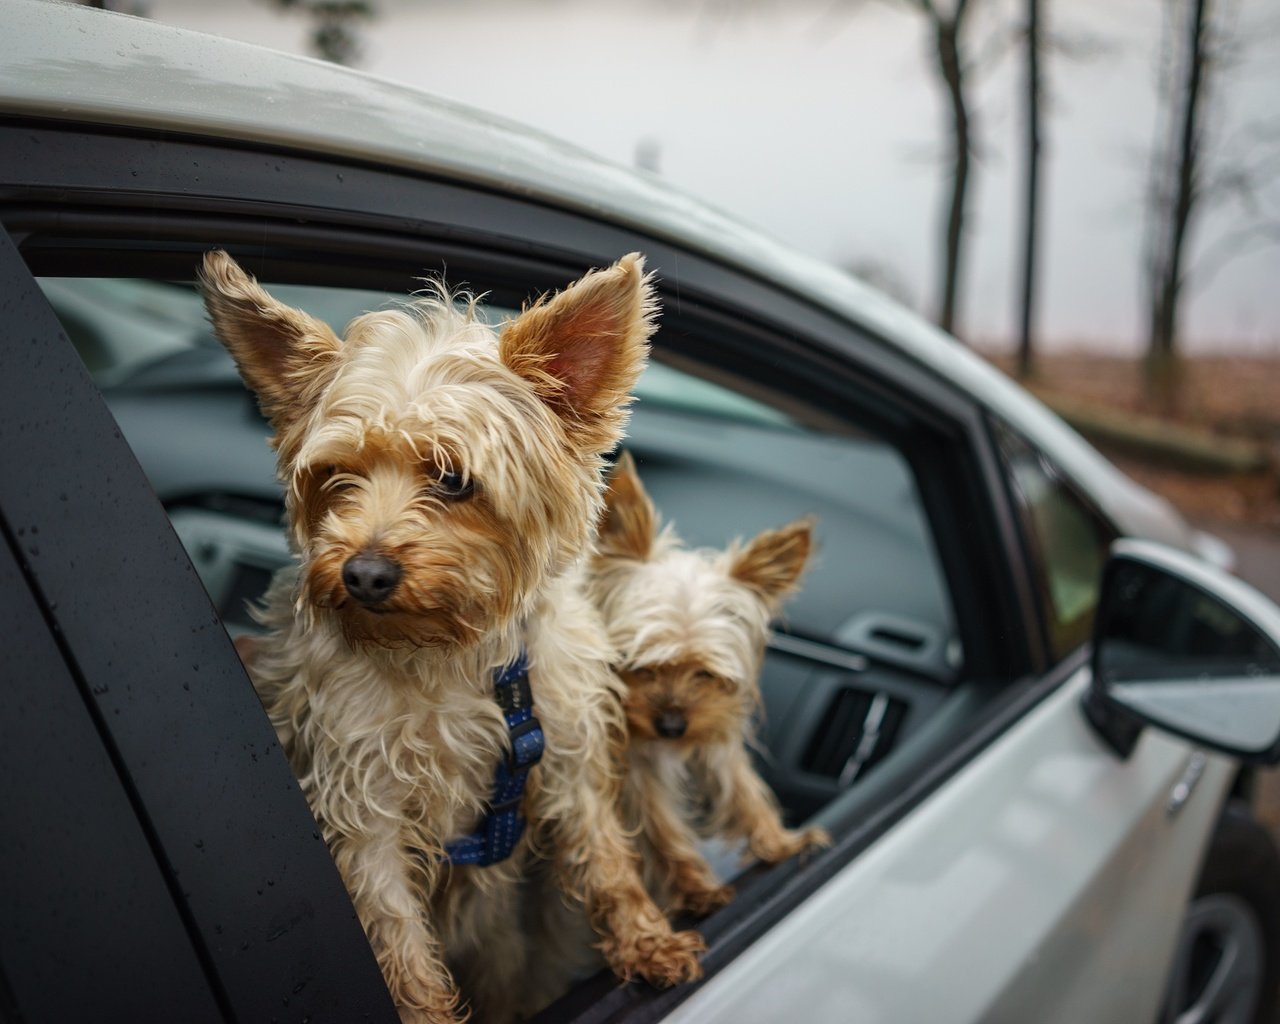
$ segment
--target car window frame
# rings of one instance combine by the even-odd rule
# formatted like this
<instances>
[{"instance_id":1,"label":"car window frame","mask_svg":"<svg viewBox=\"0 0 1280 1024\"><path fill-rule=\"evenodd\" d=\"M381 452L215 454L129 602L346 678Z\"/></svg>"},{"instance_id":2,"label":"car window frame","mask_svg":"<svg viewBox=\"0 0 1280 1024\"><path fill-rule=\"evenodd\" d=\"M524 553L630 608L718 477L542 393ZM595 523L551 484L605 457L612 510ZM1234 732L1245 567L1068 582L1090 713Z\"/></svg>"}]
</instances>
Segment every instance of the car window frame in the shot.
<instances>
[{"instance_id":1,"label":"car window frame","mask_svg":"<svg viewBox=\"0 0 1280 1024\"><path fill-rule=\"evenodd\" d=\"M72 675L120 782L217 1004L226 1019L265 1020L292 1003L299 1012L362 1011L373 1020L398 1020L344 888L260 703L167 517L96 388L8 234L0 225L0 275L8 334L0 352L0 429L10 441L0 475L0 525ZM180 766L187 762L213 766L197 787L183 782ZM233 915L225 902L239 896Z\"/></svg>"},{"instance_id":2,"label":"car window frame","mask_svg":"<svg viewBox=\"0 0 1280 1024\"><path fill-rule=\"evenodd\" d=\"M112 232L138 240L118 251L137 274L162 277L187 238L197 235L253 252L248 266L265 279L289 279L290 258L272 259L272 251L305 255L318 244L334 254L361 252L372 274L408 265L428 246L446 268L483 265L492 302L518 305L533 292L550 290L634 248L643 248L666 290L665 305L682 316L716 318L773 332L779 361L798 354L811 361L814 388L844 387L851 400L867 404L883 394L906 405L930 429L929 444L948 434L961 448L967 464L939 459L942 478L917 474L924 493L936 483L982 508L970 521L982 527L977 559L953 558L972 546L974 538L943 536L954 524L942 514L948 498L923 493L949 578L985 588L978 601L952 601L964 636L999 631L1015 648L989 646L996 664L973 666L980 674L1010 676L1044 667L1035 643L1026 642L1027 585L1013 553L998 464L990 458L980 412L971 398L882 340L774 284L629 228L483 188L338 159L138 131L71 129L16 119L8 126L0 119L0 195L6 219L35 273L78 275L103 260L92 236ZM329 270L311 261L309 283L352 285L350 271ZM410 272L390 290L411 290L422 282ZM56 223L57 251L43 248L50 223ZM152 261L145 247L164 247L171 249ZM990 587L986 578L994 566L1002 577ZM447 222L432 219L435 209L448 209ZM862 371L854 375L845 359L852 356ZM140 159L148 162L146 175L135 175ZM79 196L101 208L77 206ZM194 261L199 246L184 243Z\"/></svg>"},{"instance_id":3,"label":"car window frame","mask_svg":"<svg viewBox=\"0 0 1280 1024\"><path fill-rule=\"evenodd\" d=\"M1038 534L1032 521L1031 509L1014 476L1006 439L1024 447L1038 460L1046 479L1070 499L1084 518L1096 529L1099 540L1098 548L1102 555L1099 562L1097 580L1099 597L1107 551L1111 543L1122 535L1122 531L1054 459L1025 435L996 415L990 414L988 423L998 455L1005 468L1004 477L1010 500L1016 512L1018 542L1024 551L1033 586L1035 611L1047 664L1057 664L1081 650L1089 649L1092 642L1092 626L1100 603L1096 599L1086 622L1076 625L1080 635L1076 641L1061 649L1056 648L1049 563L1042 538Z\"/></svg>"},{"instance_id":4,"label":"car window frame","mask_svg":"<svg viewBox=\"0 0 1280 1024\"><path fill-rule=\"evenodd\" d=\"M674 321L691 327L683 337L684 354L697 361L767 351L771 364L758 359L752 368L763 387L791 357L803 357L804 376L839 416L844 401L880 408L886 421L906 409L911 429L902 434L912 465L937 471L917 478L949 580L968 578L974 590L955 609L962 630L1006 637L977 643L985 661L973 669L991 679L992 697L981 723L871 822L851 822L833 850L806 863L777 867L752 890L752 906L713 921L709 973L844 866L1065 677L1060 671L1044 676L1027 580L1018 560L1013 516L981 411L974 401L868 332L766 281L634 230L534 202L378 168L251 147L120 132L73 132L65 127L0 125L0 144L33 133L38 140L0 155L0 220L13 227L29 266L40 273L79 273L103 263L102 238L115 238L124 266L163 277L178 253L193 261L212 241L260 258L250 267L267 277L320 269L313 253L377 253L388 265L429 249L449 263L484 266L497 300L519 300L637 247L648 253ZM633 1007L653 1014L683 998L681 988L667 993L612 986L612 994L585 1007L583 1020ZM386 185L392 194L449 205L448 222L431 221L429 204L416 219L389 212ZM292 186L265 197L258 176L283 164ZM129 170L142 154L155 159L155 171L141 187ZM191 189L192 146L203 159L200 190ZM97 210L77 206L103 198L109 202ZM136 248L143 243L164 250L158 255ZM349 283L334 272L328 283Z\"/></svg>"}]
</instances>

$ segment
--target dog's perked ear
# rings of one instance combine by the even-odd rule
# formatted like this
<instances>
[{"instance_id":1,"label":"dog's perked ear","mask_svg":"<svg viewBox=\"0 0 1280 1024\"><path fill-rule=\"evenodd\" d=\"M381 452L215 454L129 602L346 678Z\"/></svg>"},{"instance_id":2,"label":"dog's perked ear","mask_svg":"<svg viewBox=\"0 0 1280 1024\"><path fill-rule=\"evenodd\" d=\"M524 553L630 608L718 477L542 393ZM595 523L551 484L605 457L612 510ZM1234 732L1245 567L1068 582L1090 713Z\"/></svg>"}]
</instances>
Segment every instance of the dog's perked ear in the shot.
<instances>
[{"instance_id":1,"label":"dog's perked ear","mask_svg":"<svg viewBox=\"0 0 1280 1024\"><path fill-rule=\"evenodd\" d=\"M755 590L771 605L793 591L807 563L812 547L813 519L805 518L777 529L762 532L732 556L729 572L732 577Z\"/></svg>"},{"instance_id":2,"label":"dog's perked ear","mask_svg":"<svg viewBox=\"0 0 1280 1024\"><path fill-rule=\"evenodd\" d=\"M506 366L528 382L562 420L571 442L586 454L603 454L620 440L632 389L645 365L650 338L658 309L650 279L644 273L644 257L632 252L604 271L592 271L559 293L540 299L503 328L500 337L500 357Z\"/></svg>"},{"instance_id":3,"label":"dog's perked ear","mask_svg":"<svg viewBox=\"0 0 1280 1024\"><path fill-rule=\"evenodd\" d=\"M629 451L623 450L609 478L605 498L605 506L599 529L599 542L602 553L644 561L649 559L657 531L657 514L653 503L638 476L634 460Z\"/></svg>"},{"instance_id":4,"label":"dog's perked ear","mask_svg":"<svg viewBox=\"0 0 1280 1024\"><path fill-rule=\"evenodd\" d=\"M198 279L216 335L231 353L247 385L255 392L262 408L278 434L313 405L333 377L341 350L341 342L326 323L274 299L224 251L214 249L205 255Z\"/></svg>"}]
</instances>

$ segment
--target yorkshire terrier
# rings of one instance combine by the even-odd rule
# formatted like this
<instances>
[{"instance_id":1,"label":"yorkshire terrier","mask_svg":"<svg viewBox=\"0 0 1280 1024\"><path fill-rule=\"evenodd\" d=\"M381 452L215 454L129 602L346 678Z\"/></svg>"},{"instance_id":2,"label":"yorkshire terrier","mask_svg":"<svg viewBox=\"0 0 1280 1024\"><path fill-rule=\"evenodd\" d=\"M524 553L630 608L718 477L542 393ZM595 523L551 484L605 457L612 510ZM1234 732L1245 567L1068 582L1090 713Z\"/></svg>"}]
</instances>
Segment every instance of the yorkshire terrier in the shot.
<instances>
[{"instance_id":1,"label":"yorkshire terrier","mask_svg":"<svg viewBox=\"0 0 1280 1024\"><path fill-rule=\"evenodd\" d=\"M623 452L609 482L597 553L589 575L590 590L621 660L617 670L626 683L625 708L629 731L623 817L641 838L647 886L669 912L707 913L732 899L733 887L721 883L701 853L698 840L713 837L739 841L757 859L771 864L831 841L823 828L793 831L783 826L775 798L753 767L748 749L755 741L754 724L762 701L758 681L770 621L803 573L812 547L812 520L801 520L722 550L685 548L671 524L660 530L659 517L628 453Z\"/></svg>"},{"instance_id":2,"label":"yorkshire terrier","mask_svg":"<svg viewBox=\"0 0 1280 1024\"><path fill-rule=\"evenodd\" d=\"M601 507L602 456L619 442L657 313L642 257L632 254L534 304L496 331L480 320L475 305L444 293L355 318L341 340L324 322L275 300L225 253L214 250L204 260L201 281L211 321L271 423L296 564L277 575L260 614L268 633L239 647L349 892L403 1021L507 1020L516 1015L529 962L516 890L532 849L547 858L559 888L584 905L612 971L663 986L698 977L702 941L694 931L675 932L645 890L639 859L618 815L619 759L627 728L606 633L584 590L583 569Z\"/></svg>"}]
</instances>

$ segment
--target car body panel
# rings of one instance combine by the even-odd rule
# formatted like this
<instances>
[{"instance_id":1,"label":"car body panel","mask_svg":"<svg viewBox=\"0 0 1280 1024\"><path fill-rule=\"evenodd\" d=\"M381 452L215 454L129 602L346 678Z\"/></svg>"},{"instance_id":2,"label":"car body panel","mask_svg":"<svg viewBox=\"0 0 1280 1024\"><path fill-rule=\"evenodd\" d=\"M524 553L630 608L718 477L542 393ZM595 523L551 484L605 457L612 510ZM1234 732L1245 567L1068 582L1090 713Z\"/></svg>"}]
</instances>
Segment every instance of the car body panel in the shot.
<instances>
[{"instance_id":1,"label":"car body panel","mask_svg":"<svg viewBox=\"0 0 1280 1024\"><path fill-rule=\"evenodd\" d=\"M1122 762L1103 747L1078 710L1091 675L1083 668L840 874L736 959L667 1018L675 1024L785 1020L800 1012L805 1020L875 1024L928 1024L964 1021L1123 1024L1153 1019L1179 922L1208 835L1234 771L1229 759L1212 757L1186 805L1169 814L1169 797L1193 755L1188 745L1148 729L1131 759Z\"/></svg>"},{"instance_id":2,"label":"car body panel","mask_svg":"<svg viewBox=\"0 0 1280 1024\"><path fill-rule=\"evenodd\" d=\"M326 285L340 280L355 252L409 265L442 238L502 249L518 289L530 267L559 267L620 238L651 243L677 299L683 262L686 302L784 365L872 391L915 429L917 449L957 464L923 483L944 571L957 594L997 596L958 610L1003 637L988 648L1037 650L1034 600L1011 595L1029 575L986 410L1040 449L1124 531L1191 548L1197 539L1171 509L1123 476L1035 400L935 327L827 266L788 250L661 182L509 123L341 68L76 6L12 0L0 7L0 119L23 140L0 164L15 165L50 140L90 153L106 139L135 161L104 170L80 158L73 183L27 179L4 198L98 211L95 201L165 219L169 247L152 266L182 273L232 218L267 250L282 222L298 219L290 244L305 244L334 224L369 232L331 261L321 246L309 271L328 261ZM875 1021L1133 1021L1152 1017L1201 854L1236 768L1228 758L1207 758L1187 801L1171 806L1170 795L1196 760L1187 743L1147 730L1127 761L1100 742L1079 710L1088 670L1035 676L1020 651L991 672L954 680L960 716L933 715L928 758L905 759L828 804L837 848L745 879L739 900L707 921L709 981L660 993L599 978L607 991L581 1019L656 1018L676 1004L673 1021L811 1019ZM63 649L76 656L86 706L136 778L136 805L184 926L229 1019L261 1020L266 999L301 1014L308 998L348 1011L392 1014L372 956L249 684L173 530L190 542L208 523L190 508L167 519L133 458L203 458L181 481L224 472L216 451L128 451L75 357L43 327L53 353L11 342L4 417L39 435L0 486L0 516L41 526L41 548L23 565ZM379 203L418 202L403 218L404 249L360 249L394 241L388 213L350 195L395 186ZM261 164L212 186L202 159L231 153ZM192 749L217 770L190 778L169 768ZM110 597L140 571L143 608ZM12 278L26 275L20 257L0 231L0 253ZM735 352L729 343L688 355L723 368ZM244 543L272 564L271 525ZM68 382L66 393L45 388L46 354ZM484 231L438 195L464 196ZM235 390L248 432L260 429L246 396ZM847 427L869 412L822 407ZM143 250L150 236L135 230L120 247ZM259 448L254 476L266 482L269 456ZM224 930L223 908L252 909ZM298 183L324 177L323 198ZM865 827L852 819L860 805L873 808ZM528 222L493 229L509 212ZM587 225L570 243L561 228ZM183 235L193 211L206 219ZM90 260L70 273L100 273ZM133 430L127 401L118 422Z\"/></svg>"},{"instance_id":3,"label":"car body panel","mask_svg":"<svg viewBox=\"0 0 1280 1024\"><path fill-rule=\"evenodd\" d=\"M652 176L608 162L551 137L465 106L428 98L408 87L317 61L167 27L142 19L39 0L10 0L0 8L0 113L201 134L288 149L303 149L361 163L372 162L480 185L631 227L653 237L670 240L806 298L899 349L932 372L964 389L1050 454L1060 468L1084 486L1124 531L1189 548L1195 536L1165 502L1126 478L1043 405L945 333L846 274L784 246Z\"/></svg>"}]
</instances>

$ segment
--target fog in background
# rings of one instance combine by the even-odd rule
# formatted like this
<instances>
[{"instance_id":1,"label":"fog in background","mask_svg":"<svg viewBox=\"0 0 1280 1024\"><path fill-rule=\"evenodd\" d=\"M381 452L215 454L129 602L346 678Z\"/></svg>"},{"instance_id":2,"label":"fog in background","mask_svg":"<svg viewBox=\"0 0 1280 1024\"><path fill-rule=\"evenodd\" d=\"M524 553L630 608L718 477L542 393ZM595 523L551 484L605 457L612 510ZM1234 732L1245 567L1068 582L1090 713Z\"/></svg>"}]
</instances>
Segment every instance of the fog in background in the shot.
<instances>
[{"instance_id":1,"label":"fog in background","mask_svg":"<svg viewBox=\"0 0 1280 1024\"><path fill-rule=\"evenodd\" d=\"M667 181L812 254L865 272L930 317L938 294L946 125L922 19L902 5L865 0L372 0L378 18L362 28L362 69L533 125L622 163L652 165ZM1143 198L1149 149L1156 122L1155 85L1162 24L1159 0L1044 0L1050 30L1067 39L1072 55L1049 54L1038 325L1042 347L1083 345L1136 356L1145 344L1147 317L1141 277ZM975 69L974 114L982 142L969 202L967 267L961 281L960 334L986 347L1008 347L1015 332L1021 157L1021 54L993 43L1019 12L1011 0L975 0L972 40L994 54ZM1280 12L1272 0L1238 0L1244 52L1211 100L1216 132L1232 153L1256 153L1269 127L1275 163L1258 212L1229 201L1201 216L1192 240L1192 258L1265 213L1280 213ZM1187 298L1183 351L1233 351L1280 356L1280 245L1243 252ZM145 11L158 20L305 54L308 22L255 0L146 0Z\"/></svg>"}]
</instances>

